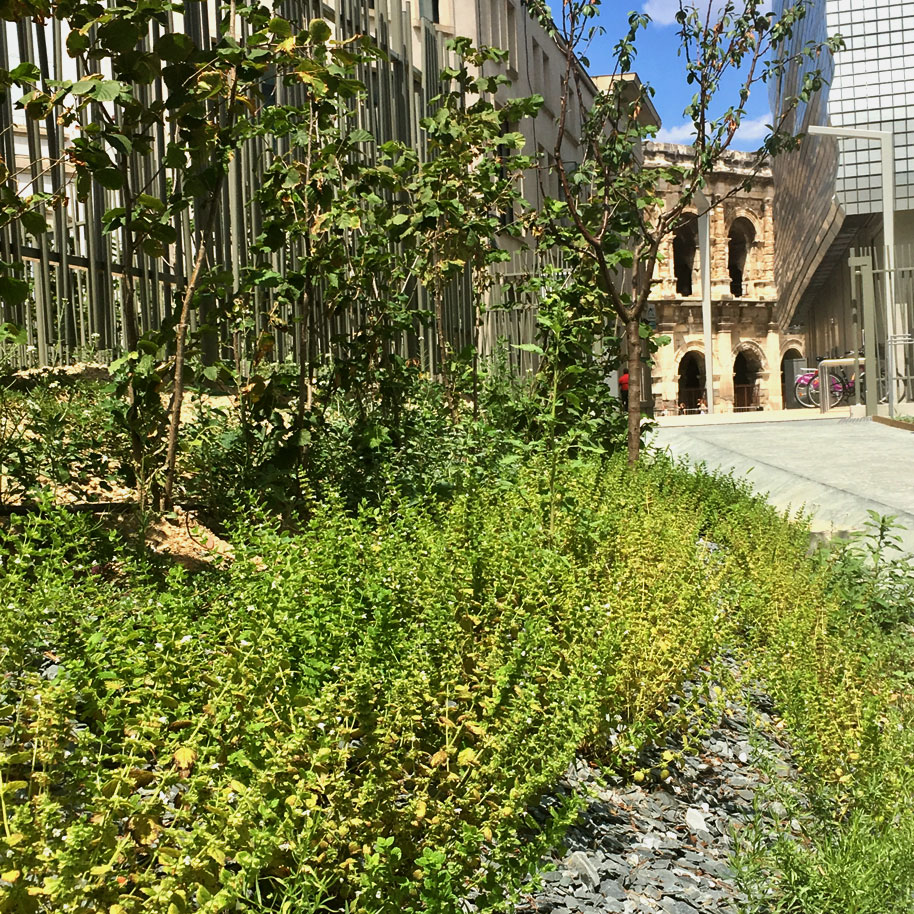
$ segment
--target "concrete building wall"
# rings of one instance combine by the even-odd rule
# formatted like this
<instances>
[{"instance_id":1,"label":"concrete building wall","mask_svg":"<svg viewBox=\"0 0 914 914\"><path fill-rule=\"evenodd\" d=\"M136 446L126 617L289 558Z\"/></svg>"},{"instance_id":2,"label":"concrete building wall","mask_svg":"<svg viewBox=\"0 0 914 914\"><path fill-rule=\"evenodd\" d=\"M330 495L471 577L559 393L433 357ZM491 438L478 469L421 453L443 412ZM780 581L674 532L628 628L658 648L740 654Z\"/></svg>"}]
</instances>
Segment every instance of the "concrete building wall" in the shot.
<instances>
[{"instance_id":1,"label":"concrete building wall","mask_svg":"<svg viewBox=\"0 0 914 914\"><path fill-rule=\"evenodd\" d=\"M861 334L848 258L852 249L884 244L881 228L882 190L879 144L872 141L806 136L798 151L774 159L776 247L775 275L785 304L783 320L806 325L811 355L836 357L858 346ZM797 53L807 41L819 42L839 32L847 45L830 63L824 56L793 67L771 89L772 108L776 117L786 99L797 94L804 70L823 65L830 83L808 106L802 106L787 126L801 133L812 124L893 131L895 143L896 241L901 248L914 242L914 64L914 0L874 0L865 4L851 0L824 0L813 5L793 36L792 50ZM776 0L775 9L779 13L786 0Z\"/></svg>"}]
</instances>

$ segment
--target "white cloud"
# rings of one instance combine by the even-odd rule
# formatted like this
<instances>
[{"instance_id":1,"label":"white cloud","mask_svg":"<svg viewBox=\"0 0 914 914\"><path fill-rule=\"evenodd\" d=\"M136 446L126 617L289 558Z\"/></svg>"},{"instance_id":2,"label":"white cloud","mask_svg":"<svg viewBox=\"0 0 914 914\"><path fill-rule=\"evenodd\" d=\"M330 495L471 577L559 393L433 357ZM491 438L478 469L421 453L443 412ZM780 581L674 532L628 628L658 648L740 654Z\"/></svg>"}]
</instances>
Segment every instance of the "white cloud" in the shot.
<instances>
[{"instance_id":1,"label":"white cloud","mask_svg":"<svg viewBox=\"0 0 914 914\"><path fill-rule=\"evenodd\" d=\"M695 129L693 123L690 121L671 128L662 127L657 134L656 140L660 142L680 144L690 144L694 141L695 135Z\"/></svg>"},{"instance_id":2,"label":"white cloud","mask_svg":"<svg viewBox=\"0 0 914 914\"><path fill-rule=\"evenodd\" d=\"M744 118L734 138L733 143L734 148L756 148L768 132L767 125L770 121L770 114L764 114L756 118ZM671 127L662 127L655 139L660 142L682 144L691 144L695 137L695 129L691 120Z\"/></svg>"},{"instance_id":3,"label":"white cloud","mask_svg":"<svg viewBox=\"0 0 914 914\"><path fill-rule=\"evenodd\" d=\"M771 114L764 114L756 118L750 119L744 118L741 122L735 138L739 142L759 142L768 134L768 125L771 120Z\"/></svg>"},{"instance_id":4,"label":"white cloud","mask_svg":"<svg viewBox=\"0 0 914 914\"><path fill-rule=\"evenodd\" d=\"M646 0L642 10L649 15L654 23L660 25L669 25L675 23L675 17L680 9L680 0ZM706 4L701 2L689 3L685 1L684 6L690 6L704 10L707 8ZM723 6L719 2L714 5Z\"/></svg>"},{"instance_id":5,"label":"white cloud","mask_svg":"<svg viewBox=\"0 0 914 914\"><path fill-rule=\"evenodd\" d=\"M654 23L658 25L669 25L675 23L675 17L680 9L680 0L646 0L643 6L643 11L649 15ZM720 14L725 5L725 0L687 0L683 0L683 6L699 9L703 13L711 6L715 16ZM770 2L760 5L759 12L770 9ZM741 12L742 6L737 2L737 12Z\"/></svg>"}]
</instances>

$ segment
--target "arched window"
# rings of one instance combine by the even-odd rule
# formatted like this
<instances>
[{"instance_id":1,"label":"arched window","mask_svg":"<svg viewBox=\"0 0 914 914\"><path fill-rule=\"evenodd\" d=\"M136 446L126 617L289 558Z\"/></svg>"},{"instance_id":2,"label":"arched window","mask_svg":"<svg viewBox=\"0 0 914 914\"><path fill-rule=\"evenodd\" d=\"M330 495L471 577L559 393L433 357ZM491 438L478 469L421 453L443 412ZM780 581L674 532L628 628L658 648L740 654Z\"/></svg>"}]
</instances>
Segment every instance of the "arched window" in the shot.
<instances>
[{"instance_id":1,"label":"arched window","mask_svg":"<svg viewBox=\"0 0 914 914\"><path fill-rule=\"evenodd\" d=\"M680 411L688 413L695 413L699 411L699 404L704 392L704 354L695 350L687 353L681 359L679 367L678 404Z\"/></svg>"},{"instance_id":2,"label":"arched window","mask_svg":"<svg viewBox=\"0 0 914 914\"><path fill-rule=\"evenodd\" d=\"M747 262L750 250L755 238L755 229L751 222L745 217L739 217L733 221L729 230L728 247L728 267L731 293L736 297L741 297L744 293L744 284Z\"/></svg>"},{"instance_id":3,"label":"arched window","mask_svg":"<svg viewBox=\"0 0 914 914\"><path fill-rule=\"evenodd\" d=\"M734 396L734 411L745 411L758 409L760 400L758 382L758 377L762 367L761 362L757 354L750 350L742 350L735 356L733 372Z\"/></svg>"},{"instance_id":4,"label":"arched window","mask_svg":"<svg viewBox=\"0 0 914 914\"><path fill-rule=\"evenodd\" d=\"M676 229L673 238L673 263L677 294L684 297L691 296L693 291L693 275L695 258L697 247L697 218L691 214L680 227Z\"/></svg>"}]
</instances>

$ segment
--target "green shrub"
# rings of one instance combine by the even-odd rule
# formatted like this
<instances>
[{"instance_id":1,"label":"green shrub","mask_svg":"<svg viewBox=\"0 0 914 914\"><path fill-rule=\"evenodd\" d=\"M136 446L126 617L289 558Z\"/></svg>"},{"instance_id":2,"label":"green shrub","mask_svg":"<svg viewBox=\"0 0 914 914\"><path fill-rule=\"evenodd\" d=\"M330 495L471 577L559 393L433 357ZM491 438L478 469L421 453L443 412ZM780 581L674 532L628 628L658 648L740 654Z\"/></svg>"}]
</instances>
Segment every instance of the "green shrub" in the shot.
<instances>
[{"instance_id":1,"label":"green shrub","mask_svg":"<svg viewBox=\"0 0 914 914\"><path fill-rule=\"evenodd\" d=\"M26 392L0 386L0 504L32 500L42 493L65 494L91 501L104 500L114 484L126 482L128 461L126 436L116 428L110 408L111 402L101 384L85 381L65 384L53 380L39 383Z\"/></svg>"},{"instance_id":2,"label":"green shrub","mask_svg":"<svg viewBox=\"0 0 914 914\"><path fill-rule=\"evenodd\" d=\"M84 519L57 514L38 515L0 533L3 606L0 616L0 767L3 827L0 837L0 910L19 912L98 910L112 914L247 911L454 912L470 896L481 912L502 911L573 810L560 808L547 829L536 828L528 809L557 782L578 749L624 769L675 725L662 711L686 679L723 649L736 649L767 684L788 726L820 821L832 827L785 851L781 897L787 907L806 890L827 897L864 835L885 834L876 854L860 856L870 886L883 858L896 885L907 871L899 850L911 827L909 775L897 766L911 749L909 686L899 668L912 669L900 630L886 630L840 600L834 563L807 556L806 532L731 482L688 473L660 459L627 472L619 462L560 462L550 489L548 458L516 461L498 478L468 458L450 499L401 495L355 507L331 490L295 535L252 508L236 531L233 563L199 575L151 564ZM835 877L814 887L815 872Z\"/></svg>"},{"instance_id":3,"label":"green shrub","mask_svg":"<svg viewBox=\"0 0 914 914\"><path fill-rule=\"evenodd\" d=\"M163 575L121 556L114 565L99 552L83 523L55 516L4 537L5 575L3 686L8 746L1 758L8 838L0 862L8 879L6 910L111 909L127 911L219 911L239 901L253 909L295 896L349 911L455 910L458 899L474 890L481 910L500 910L512 885L520 885L540 850L526 808L557 781L581 743L606 748L624 727L631 741L650 738L660 726L654 713L685 675L714 648L713 574L696 559L694 518L652 497L649 473L638 479L635 510L620 526L616 498L633 496L597 466L565 473L559 525L549 534L541 467L531 466L513 489L459 496L450 504L366 509L353 516L335 502L321 508L297 537L279 533L263 520L248 525L229 570L191 578L176 568ZM52 679L43 673L50 657L59 668Z\"/></svg>"}]
</instances>

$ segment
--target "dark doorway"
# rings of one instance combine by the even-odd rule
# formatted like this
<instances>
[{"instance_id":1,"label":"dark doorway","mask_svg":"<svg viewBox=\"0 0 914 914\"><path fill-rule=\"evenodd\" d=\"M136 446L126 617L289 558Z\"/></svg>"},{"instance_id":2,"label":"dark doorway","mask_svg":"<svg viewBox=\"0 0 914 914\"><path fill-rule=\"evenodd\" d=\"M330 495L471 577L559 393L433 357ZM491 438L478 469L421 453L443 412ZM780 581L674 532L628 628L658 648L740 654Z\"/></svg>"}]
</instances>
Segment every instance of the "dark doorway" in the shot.
<instances>
[{"instance_id":1,"label":"dark doorway","mask_svg":"<svg viewBox=\"0 0 914 914\"><path fill-rule=\"evenodd\" d=\"M753 352L740 351L735 358L733 374L734 394L734 411L746 411L758 409L760 402L758 376L761 366L758 358Z\"/></svg>"},{"instance_id":2,"label":"dark doorway","mask_svg":"<svg viewBox=\"0 0 914 914\"><path fill-rule=\"evenodd\" d=\"M679 367L678 404L679 412L692 413L699 413L699 401L703 398L705 381L704 374L704 356L702 352L692 351L684 355Z\"/></svg>"},{"instance_id":3,"label":"dark doorway","mask_svg":"<svg viewBox=\"0 0 914 914\"><path fill-rule=\"evenodd\" d=\"M731 293L736 297L742 297L745 293L746 269L750 250L755 238L755 231L751 222L742 216L733 221L730 228L728 243L728 267Z\"/></svg>"},{"instance_id":4,"label":"dark doorway","mask_svg":"<svg viewBox=\"0 0 914 914\"><path fill-rule=\"evenodd\" d=\"M782 401L785 408L797 408L802 405L796 400L795 385L799 367L805 366L805 361L800 352L793 347L785 352L781 362L781 379Z\"/></svg>"}]
</instances>

